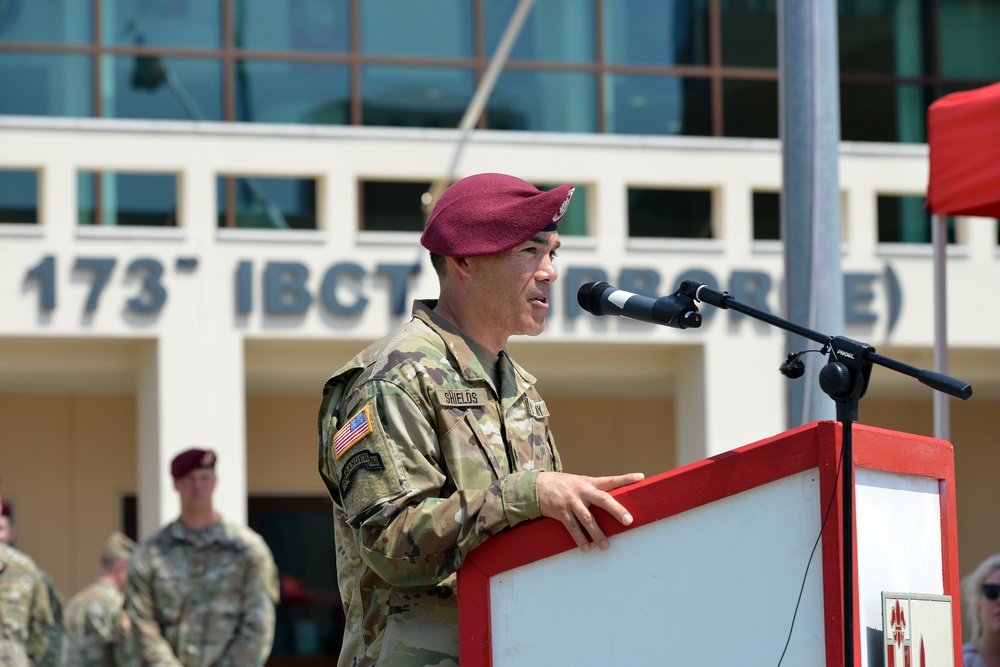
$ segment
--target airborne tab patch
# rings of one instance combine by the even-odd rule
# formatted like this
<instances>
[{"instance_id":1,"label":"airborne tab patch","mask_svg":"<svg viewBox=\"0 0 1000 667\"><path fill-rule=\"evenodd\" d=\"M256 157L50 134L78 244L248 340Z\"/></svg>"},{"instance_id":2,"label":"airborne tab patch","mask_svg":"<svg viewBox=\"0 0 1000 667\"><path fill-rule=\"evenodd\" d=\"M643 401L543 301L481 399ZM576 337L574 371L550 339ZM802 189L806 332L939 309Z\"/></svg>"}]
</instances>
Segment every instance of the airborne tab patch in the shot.
<instances>
[{"instance_id":1,"label":"airborne tab patch","mask_svg":"<svg viewBox=\"0 0 1000 667\"><path fill-rule=\"evenodd\" d=\"M435 391L442 406L447 407L460 407L481 406L489 403L489 398L485 389L464 389L439 389Z\"/></svg>"},{"instance_id":2,"label":"airborne tab patch","mask_svg":"<svg viewBox=\"0 0 1000 667\"><path fill-rule=\"evenodd\" d=\"M372 428L370 418L370 407L366 405L364 409L338 430L334 437L333 444L335 459L339 459L345 452L367 435L372 432Z\"/></svg>"}]
</instances>

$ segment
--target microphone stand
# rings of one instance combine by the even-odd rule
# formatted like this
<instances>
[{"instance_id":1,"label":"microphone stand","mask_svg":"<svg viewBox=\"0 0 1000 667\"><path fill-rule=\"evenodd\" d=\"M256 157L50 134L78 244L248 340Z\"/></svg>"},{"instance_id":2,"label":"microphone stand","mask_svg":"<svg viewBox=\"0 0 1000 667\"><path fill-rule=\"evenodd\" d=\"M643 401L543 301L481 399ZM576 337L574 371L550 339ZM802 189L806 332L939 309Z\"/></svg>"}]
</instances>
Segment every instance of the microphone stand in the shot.
<instances>
[{"instance_id":1,"label":"microphone stand","mask_svg":"<svg viewBox=\"0 0 1000 667\"><path fill-rule=\"evenodd\" d=\"M724 309L730 309L821 344L829 351L829 362L819 371L820 388L835 401L837 419L842 425L842 514L844 633L844 667L853 667L855 654L853 544L853 484L854 478L852 424L858 417L858 404L867 389L873 364L877 364L912 377L936 390L964 400L973 394L969 384L943 374L914 367L875 353L873 346L840 336L825 335L737 301L727 292L721 292L694 281L684 281L680 287L679 292L699 301Z\"/></svg>"}]
</instances>

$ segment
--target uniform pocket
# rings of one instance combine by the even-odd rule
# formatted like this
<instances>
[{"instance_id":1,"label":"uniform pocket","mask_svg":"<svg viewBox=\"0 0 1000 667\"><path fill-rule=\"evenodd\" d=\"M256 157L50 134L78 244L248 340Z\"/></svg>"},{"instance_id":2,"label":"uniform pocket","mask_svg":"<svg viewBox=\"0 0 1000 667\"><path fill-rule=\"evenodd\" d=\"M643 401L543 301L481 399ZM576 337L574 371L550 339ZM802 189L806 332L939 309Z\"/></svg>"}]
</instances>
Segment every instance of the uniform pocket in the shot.
<instances>
[{"instance_id":1,"label":"uniform pocket","mask_svg":"<svg viewBox=\"0 0 1000 667\"><path fill-rule=\"evenodd\" d=\"M458 488L485 487L507 472L505 448L493 407L488 405L463 408L443 408L441 418L451 423L451 427L441 436L439 442L444 463Z\"/></svg>"}]
</instances>

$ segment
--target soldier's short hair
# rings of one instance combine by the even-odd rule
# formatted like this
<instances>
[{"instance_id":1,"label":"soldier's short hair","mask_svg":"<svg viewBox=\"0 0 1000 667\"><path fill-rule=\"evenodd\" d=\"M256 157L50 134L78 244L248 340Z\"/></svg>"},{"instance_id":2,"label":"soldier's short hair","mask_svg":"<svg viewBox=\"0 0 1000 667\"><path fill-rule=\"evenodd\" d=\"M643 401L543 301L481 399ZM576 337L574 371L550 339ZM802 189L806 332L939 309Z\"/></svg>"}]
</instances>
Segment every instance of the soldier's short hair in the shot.
<instances>
[{"instance_id":1,"label":"soldier's short hair","mask_svg":"<svg viewBox=\"0 0 1000 667\"><path fill-rule=\"evenodd\" d=\"M107 539L102 554L102 567L107 568L111 567L120 560L128 560L131 556L136 545L134 541L123 533L116 531Z\"/></svg>"}]
</instances>

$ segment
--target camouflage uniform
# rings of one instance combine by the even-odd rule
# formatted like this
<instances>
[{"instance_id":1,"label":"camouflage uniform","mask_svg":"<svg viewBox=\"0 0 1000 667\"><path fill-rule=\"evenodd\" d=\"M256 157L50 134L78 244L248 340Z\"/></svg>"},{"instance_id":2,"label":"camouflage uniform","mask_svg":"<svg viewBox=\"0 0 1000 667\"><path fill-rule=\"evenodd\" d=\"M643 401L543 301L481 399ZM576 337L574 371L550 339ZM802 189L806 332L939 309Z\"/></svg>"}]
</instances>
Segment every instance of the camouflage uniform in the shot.
<instances>
[{"instance_id":1,"label":"camouflage uniform","mask_svg":"<svg viewBox=\"0 0 1000 667\"><path fill-rule=\"evenodd\" d=\"M536 478L540 470L561 470L561 464L548 424L548 412L534 386L536 380L502 353L498 362L499 388L495 386L459 330L430 311L435 301L414 303L414 318L395 333L364 350L327 382L319 415L319 469L334 502L338 579L347 619L340 665L446 665L458 663L456 572L471 549L503 529L540 516L536 490Z\"/></svg>"},{"instance_id":2,"label":"camouflage uniform","mask_svg":"<svg viewBox=\"0 0 1000 667\"><path fill-rule=\"evenodd\" d=\"M190 530L179 521L172 522L137 547L129 565L124 604L131 626L129 639L142 664L158 667L251 667L263 664L270 652L274 635L275 605L278 599L277 570L270 551L261 537L250 529L222 520L203 530Z\"/></svg>"},{"instance_id":3,"label":"camouflage uniform","mask_svg":"<svg viewBox=\"0 0 1000 667\"><path fill-rule=\"evenodd\" d=\"M36 667L60 667L62 663L65 631L64 626L63 599L50 576L45 570L39 570L46 587L54 622L50 627L49 640L48 645L43 655L38 659Z\"/></svg>"},{"instance_id":4,"label":"camouflage uniform","mask_svg":"<svg viewBox=\"0 0 1000 667\"><path fill-rule=\"evenodd\" d=\"M120 641L120 631L123 595L112 582L102 578L93 583L78 593L68 602L65 615L66 629L67 659L64 667L114 667L116 663L113 654L114 645Z\"/></svg>"},{"instance_id":5,"label":"camouflage uniform","mask_svg":"<svg viewBox=\"0 0 1000 667\"><path fill-rule=\"evenodd\" d=\"M38 568L28 556L0 542L0 665L7 667L31 667L44 654L49 641L51 627L54 622L46 588Z\"/></svg>"}]
</instances>

